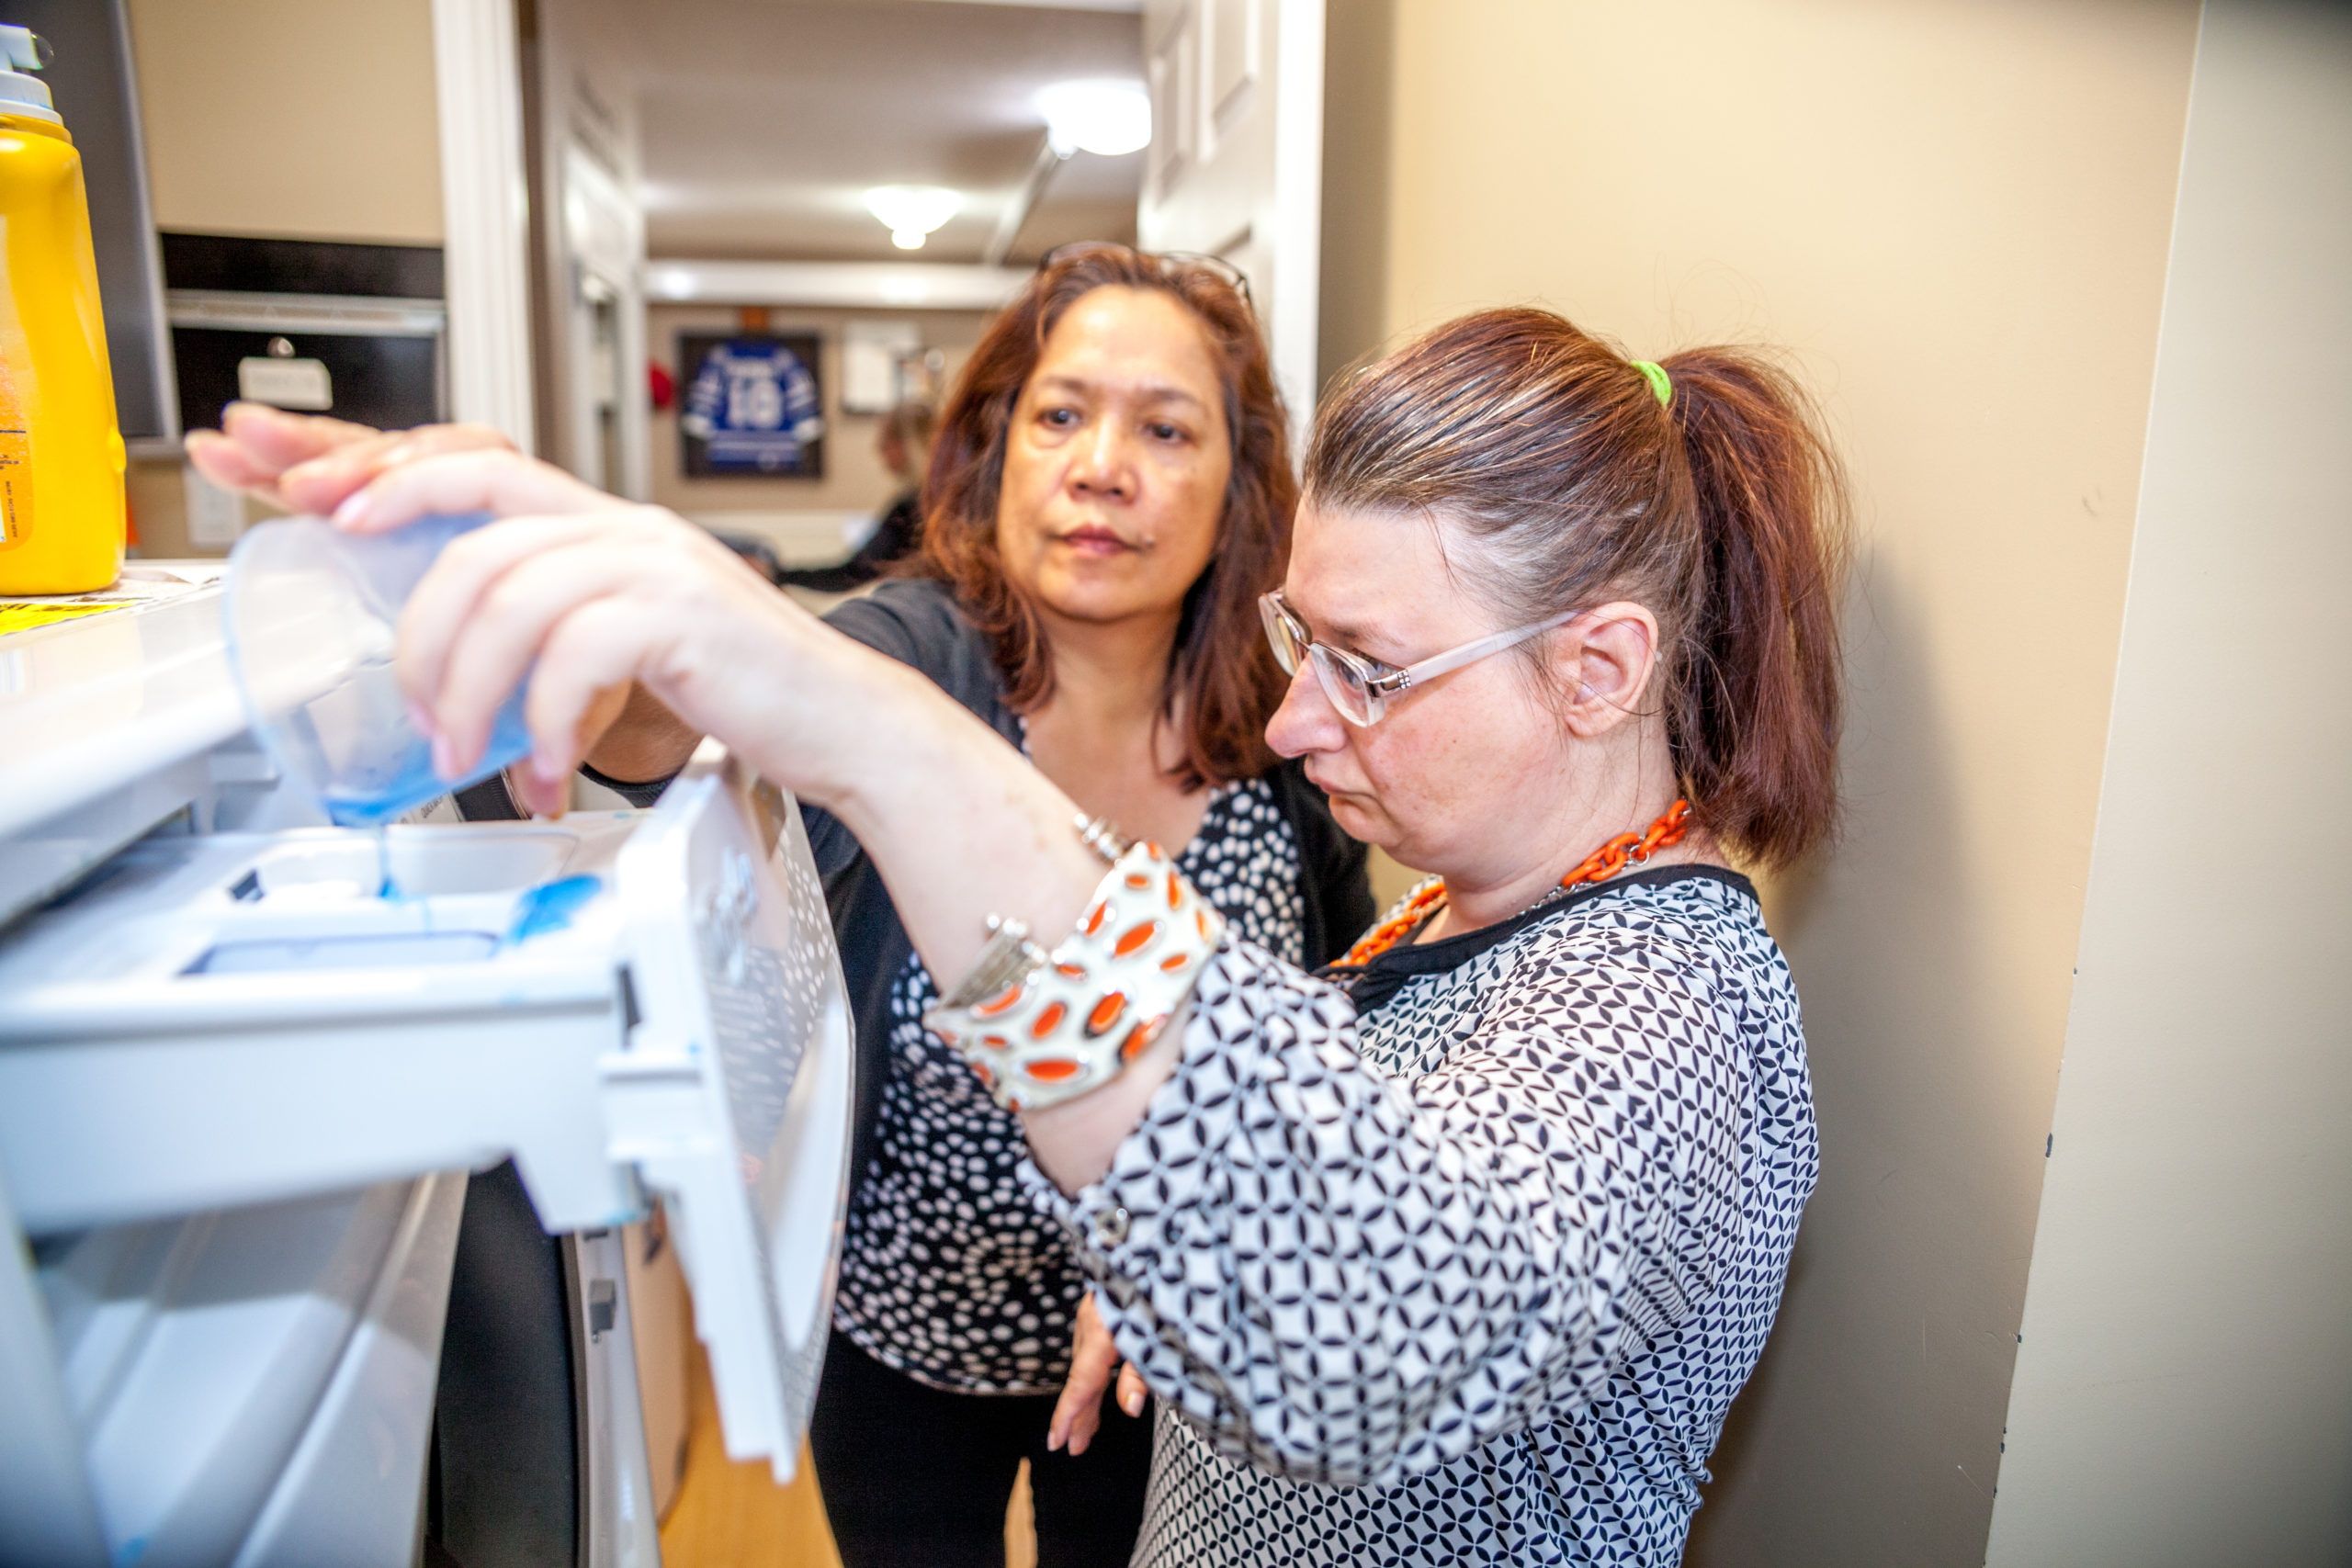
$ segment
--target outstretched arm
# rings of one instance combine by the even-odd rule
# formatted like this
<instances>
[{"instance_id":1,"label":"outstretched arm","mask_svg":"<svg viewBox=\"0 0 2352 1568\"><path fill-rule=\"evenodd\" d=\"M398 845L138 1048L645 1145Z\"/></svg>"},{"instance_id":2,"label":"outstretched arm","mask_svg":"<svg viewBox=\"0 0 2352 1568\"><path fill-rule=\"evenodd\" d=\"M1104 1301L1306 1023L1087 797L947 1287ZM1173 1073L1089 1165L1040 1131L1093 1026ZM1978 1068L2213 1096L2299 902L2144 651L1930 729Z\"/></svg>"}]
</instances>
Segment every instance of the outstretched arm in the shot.
<instances>
[{"instance_id":1,"label":"outstretched arm","mask_svg":"<svg viewBox=\"0 0 2352 1568\"><path fill-rule=\"evenodd\" d=\"M533 760L514 773L529 805L550 810L600 731L604 713L635 684L694 735L713 734L803 800L831 809L870 852L897 903L913 945L934 975L962 976L979 955L990 914L1022 919L1049 943L1074 928L1105 868L1073 829L1078 808L1042 773L922 674L830 628L771 588L706 533L659 509L614 503L580 510L577 480L514 453L481 452L432 457L389 471L340 509L338 525L376 532L435 513L486 509L511 519L455 540L413 595L399 631L401 682L437 738L445 772L455 777L481 756L496 710L527 674ZM1109 1087L1036 1114L1030 1125L1039 1156L1076 1187L1103 1168L1174 1052L1174 1028Z\"/></svg>"},{"instance_id":2,"label":"outstretched arm","mask_svg":"<svg viewBox=\"0 0 2352 1568\"><path fill-rule=\"evenodd\" d=\"M1551 981L1489 1012L1437 1071L1407 1082L1362 1060L1353 1008L1332 987L1228 937L1203 970L1189 1010L1107 1086L1023 1117L1046 1200L1072 1232L1122 1355L1224 1450L1305 1479L1374 1482L1439 1462L1600 1389L1628 1346L1672 1330L1712 1291L1738 1209L1740 1141L1753 1107L1736 1029L1684 948L1616 938L1547 962L1585 989L1567 995ZM924 963L940 976L963 976L979 954L989 914L1020 918L1040 934L1071 931L1104 871L1073 829L1076 807L1038 771L922 675L833 631L769 589L707 535L655 508L557 511L573 481L508 454L436 457L385 477L345 525L383 528L427 512L487 507L514 518L453 542L413 595L400 628L401 679L458 771L479 756L496 710L527 674L532 785L559 786L577 763L595 704L632 682L803 798L833 811L870 851Z\"/></svg>"},{"instance_id":3,"label":"outstretched arm","mask_svg":"<svg viewBox=\"0 0 2352 1568\"><path fill-rule=\"evenodd\" d=\"M221 431L190 431L185 444L192 465L210 481L299 513L332 515L347 507L364 511L377 479L428 458L457 454L496 454L502 462L517 457L503 433L484 425L446 424L388 432L352 423L240 401L227 406ZM632 687L605 694L584 728L585 762L622 783L664 779L683 768L701 737L644 690ZM627 503L550 469L533 464L533 504L548 512L576 513L624 507ZM440 510L476 510L462 483Z\"/></svg>"}]
</instances>

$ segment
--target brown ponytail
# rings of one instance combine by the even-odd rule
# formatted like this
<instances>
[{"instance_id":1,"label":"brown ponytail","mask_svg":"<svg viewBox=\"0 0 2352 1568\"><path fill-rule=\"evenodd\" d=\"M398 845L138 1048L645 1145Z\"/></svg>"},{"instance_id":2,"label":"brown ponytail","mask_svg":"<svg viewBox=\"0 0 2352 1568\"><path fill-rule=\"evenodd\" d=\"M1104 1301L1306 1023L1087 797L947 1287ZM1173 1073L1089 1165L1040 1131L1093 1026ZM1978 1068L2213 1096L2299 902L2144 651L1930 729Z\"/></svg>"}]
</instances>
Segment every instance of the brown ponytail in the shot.
<instances>
[{"instance_id":1,"label":"brown ponytail","mask_svg":"<svg viewBox=\"0 0 2352 1568\"><path fill-rule=\"evenodd\" d=\"M1321 508L1423 513L1475 544L1458 566L1497 603L1498 626L1523 624L1567 608L1630 598L1658 615L1664 645L1658 692L1680 784L1700 819L1725 843L1763 864L1786 863L1827 836L1835 820L1841 674L1836 614L1848 521L1842 474L1795 382L1751 355L1727 349L1691 350L1665 359L1672 400L1662 409L1649 379L1622 355L1549 311L1502 309L1459 318L1354 374L1324 405L1306 459L1306 492Z\"/></svg>"},{"instance_id":2,"label":"brown ponytail","mask_svg":"<svg viewBox=\"0 0 2352 1568\"><path fill-rule=\"evenodd\" d=\"M1680 431L1704 555L1704 584L1682 639L1681 667L1668 689L1669 730L1687 790L1717 830L1768 863L1785 863L1825 836L1834 822L1842 695L1837 612L1846 547L1845 493L1838 462L1809 417L1808 399L1787 375L1754 358L1721 348L1679 353L1663 361L1675 392L1668 411Z\"/></svg>"}]
</instances>

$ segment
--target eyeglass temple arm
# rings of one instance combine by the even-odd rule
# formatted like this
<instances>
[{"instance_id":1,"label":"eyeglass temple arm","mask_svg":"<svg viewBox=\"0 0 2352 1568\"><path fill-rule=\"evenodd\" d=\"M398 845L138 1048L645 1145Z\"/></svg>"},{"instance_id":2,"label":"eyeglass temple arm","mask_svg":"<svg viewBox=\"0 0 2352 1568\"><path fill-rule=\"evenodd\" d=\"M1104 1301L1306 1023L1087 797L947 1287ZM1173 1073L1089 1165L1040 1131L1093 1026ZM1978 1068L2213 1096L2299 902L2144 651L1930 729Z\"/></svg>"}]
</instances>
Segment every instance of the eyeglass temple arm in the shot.
<instances>
[{"instance_id":1,"label":"eyeglass temple arm","mask_svg":"<svg viewBox=\"0 0 2352 1568\"><path fill-rule=\"evenodd\" d=\"M1576 618L1583 611L1571 610L1545 620L1481 638L1397 671L1393 689L1401 690L1459 668L1514 646Z\"/></svg>"}]
</instances>

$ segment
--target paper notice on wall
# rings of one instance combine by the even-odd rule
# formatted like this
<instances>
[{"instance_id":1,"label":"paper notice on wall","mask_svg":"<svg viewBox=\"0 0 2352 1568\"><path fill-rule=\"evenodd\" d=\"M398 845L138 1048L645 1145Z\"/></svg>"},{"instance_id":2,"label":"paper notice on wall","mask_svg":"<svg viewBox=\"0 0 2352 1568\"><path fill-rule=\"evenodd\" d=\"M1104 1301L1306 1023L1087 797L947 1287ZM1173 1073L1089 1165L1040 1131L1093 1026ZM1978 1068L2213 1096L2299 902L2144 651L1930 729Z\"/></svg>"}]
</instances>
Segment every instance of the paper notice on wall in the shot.
<instances>
[{"instance_id":1,"label":"paper notice on wall","mask_svg":"<svg viewBox=\"0 0 2352 1568\"><path fill-rule=\"evenodd\" d=\"M899 364L902 356L921 351L922 341L919 324L910 321L851 321L843 330L842 408L852 413L885 413L896 406L905 395L900 384Z\"/></svg>"},{"instance_id":2,"label":"paper notice on wall","mask_svg":"<svg viewBox=\"0 0 2352 1568\"><path fill-rule=\"evenodd\" d=\"M320 412L333 407L332 379L325 363L315 358L245 357L238 365L239 395L242 399L284 409Z\"/></svg>"},{"instance_id":3,"label":"paper notice on wall","mask_svg":"<svg viewBox=\"0 0 2352 1568\"><path fill-rule=\"evenodd\" d=\"M240 493L215 485L190 465L184 468L184 491L188 543L192 549L226 549L234 544L245 526L245 501Z\"/></svg>"}]
</instances>

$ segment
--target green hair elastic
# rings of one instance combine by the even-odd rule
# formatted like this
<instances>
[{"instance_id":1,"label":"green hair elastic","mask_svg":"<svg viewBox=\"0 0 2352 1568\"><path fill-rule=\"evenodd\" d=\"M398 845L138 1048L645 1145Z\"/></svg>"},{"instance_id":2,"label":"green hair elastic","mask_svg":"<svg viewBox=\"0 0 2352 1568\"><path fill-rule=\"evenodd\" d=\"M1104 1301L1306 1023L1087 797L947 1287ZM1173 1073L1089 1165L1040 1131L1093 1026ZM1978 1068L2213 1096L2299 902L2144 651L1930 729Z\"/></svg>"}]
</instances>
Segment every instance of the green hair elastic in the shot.
<instances>
[{"instance_id":1,"label":"green hair elastic","mask_svg":"<svg viewBox=\"0 0 2352 1568\"><path fill-rule=\"evenodd\" d=\"M1667 371L1658 364L1646 361L1633 362L1633 367L1641 372L1648 382L1661 407L1671 406L1672 385Z\"/></svg>"}]
</instances>

